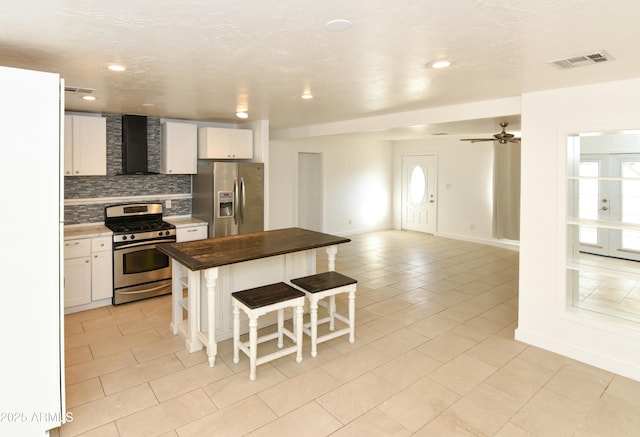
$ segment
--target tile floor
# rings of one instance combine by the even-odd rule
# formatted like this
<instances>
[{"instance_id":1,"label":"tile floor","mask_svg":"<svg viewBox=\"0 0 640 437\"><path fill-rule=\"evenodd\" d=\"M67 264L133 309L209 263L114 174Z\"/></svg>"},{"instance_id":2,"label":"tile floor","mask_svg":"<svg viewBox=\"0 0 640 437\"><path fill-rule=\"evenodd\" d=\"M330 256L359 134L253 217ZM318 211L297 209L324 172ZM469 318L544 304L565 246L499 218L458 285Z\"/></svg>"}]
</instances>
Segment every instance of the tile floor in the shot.
<instances>
[{"instance_id":1,"label":"tile floor","mask_svg":"<svg viewBox=\"0 0 640 437\"><path fill-rule=\"evenodd\" d=\"M233 364L231 341L221 342L215 368L208 368L204 352L187 353L181 341L169 333L170 301L168 296L135 303L72 314L66 317L66 360L67 406L74 419L52 433L62 436L357 436L640 436L640 383L513 340L518 308L518 252L409 232L387 231L353 236L353 242L340 246L336 269L358 279L356 343L350 345L345 336L320 345L318 358L310 358L307 346L302 364L296 363L292 355L258 367L256 382L248 381L248 360L242 356L239 364ZM318 269L327 269L322 250L318 252Z\"/></svg>"},{"instance_id":2,"label":"tile floor","mask_svg":"<svg viewBox=\"0 0 640 437\"><path fill-rule=\"evenodd\" d=\"M573 300L575 306L589 310L640 323L640 281L628 277L623 279L585 271L579 274L574 273L579 278L576 282L577 287L574 293ZM615 259L582 253L578 256L582 265L598 265L604 261L611 269L618 269L622 271L635 271L638 267L638 261Z\"/></svg>"}]
</instances>

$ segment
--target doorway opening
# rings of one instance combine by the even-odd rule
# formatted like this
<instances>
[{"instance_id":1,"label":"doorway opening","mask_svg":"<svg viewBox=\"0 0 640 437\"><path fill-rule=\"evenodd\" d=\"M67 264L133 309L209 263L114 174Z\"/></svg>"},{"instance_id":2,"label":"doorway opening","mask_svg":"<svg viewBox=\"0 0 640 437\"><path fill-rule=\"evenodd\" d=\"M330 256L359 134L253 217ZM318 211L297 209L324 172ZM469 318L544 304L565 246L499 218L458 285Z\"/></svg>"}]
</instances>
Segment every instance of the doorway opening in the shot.
<instances>
[{"instance_id":1,"label":"doorway opening","mask_svg":"<svg viewBox=\"0 0 640 437\"><path fill-rule=\"evenodd\" d=\"M322 155L319 153L298 152L298 226L302 228L322 232Z\"/></svg>"}]
</instances>

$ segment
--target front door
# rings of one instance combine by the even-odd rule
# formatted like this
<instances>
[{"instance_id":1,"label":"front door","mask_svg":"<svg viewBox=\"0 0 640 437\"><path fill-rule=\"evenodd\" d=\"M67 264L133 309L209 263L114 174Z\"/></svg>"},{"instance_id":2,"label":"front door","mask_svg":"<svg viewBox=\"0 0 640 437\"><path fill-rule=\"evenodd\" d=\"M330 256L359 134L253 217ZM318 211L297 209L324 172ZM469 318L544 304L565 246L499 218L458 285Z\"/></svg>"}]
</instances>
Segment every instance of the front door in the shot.
<instances>
[{"instance_id":1,"label":"front door","mask_svg":"<svg viewBox=\"0 0 640 437\"><path fill-rule=\"evenodd\" d=\"M416 156L402 156L402 181L401 228L405 229L434 234L436 230L436 155L420 155Z\"/></svg>"},{"instance_id":2,"label":"front door","mask_svg":"<svg viewBox=\"0 0 640 437\"><path fill-rule=\"evenodd\" d=\"M613 223L610 227L580 226L580 248L582 252L640 261L640 230L623 229L615 223L625 224L627 228L631 225L640 225L640 154L584 154L580 158L579 215L581 219L605 221Z\"/></svg>"}]
</instances>

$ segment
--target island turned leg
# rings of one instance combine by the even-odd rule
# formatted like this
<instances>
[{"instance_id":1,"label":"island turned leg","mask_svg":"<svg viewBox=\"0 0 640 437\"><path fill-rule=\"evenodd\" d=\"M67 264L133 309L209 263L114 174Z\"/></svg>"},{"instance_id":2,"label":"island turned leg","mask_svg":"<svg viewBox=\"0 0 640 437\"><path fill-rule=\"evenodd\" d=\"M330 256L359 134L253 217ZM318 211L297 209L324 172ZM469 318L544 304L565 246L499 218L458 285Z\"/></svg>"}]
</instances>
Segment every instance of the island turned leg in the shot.
<instances>
[{"instance_id":1,"label":"island turned leg","mask_svg":"<svg viewBox=\"0 0 640 437\"><path fill-rule=\"evenodd\" d=\"M173 259L172 261L172 320L170 324L170 330L173 335L177 335L179 326L183 321L183 309L180 301L183 299L183 286L180 280L182 273L182 265Z\"/></svg>"},{"instance_id":2,"label":"island turned leg","mask_svg":"<svg viewBox=\"0 0 640 437\"><path fill-rule=\"evenodd\" d=\"M198 339L198 334L200 323L200 314L199 310L200 306L200 290L201 286L200 281L200 272L196 271L188 270L188 300L187 305L188 309L187 330L187 336L185 344L187 349L190 353L201 350L204 344Z\"/></svg>"},{"instance_id":3,"label":"island turned leg","mask_svg":"<svg viewBox=\"0 0 640 437\"><path fill-rule=\"evenodd\" d=\"M334 271L335 269L335 263L336 255L338 250L338 246L336 245L326 246L326 252L328 256L328 271Z\"/></svg>"},{"instance_id":4,"label":"island turned leg","mask_svg":"<svg viewBox=\"0 0 640 437\"><path fill-rule=\"evenodd\" d=\"M207 324L207 334L208 338L207 343L207 351L209 366L214 367L217 351L216 335L215 331L216 313L215 303L216 295L215 291L216 285L216 281L218 277L218 268L211 268L204 271L204 276L206 280L207 296L207 318L206 316Z\"/></svg>"}]
</instances>

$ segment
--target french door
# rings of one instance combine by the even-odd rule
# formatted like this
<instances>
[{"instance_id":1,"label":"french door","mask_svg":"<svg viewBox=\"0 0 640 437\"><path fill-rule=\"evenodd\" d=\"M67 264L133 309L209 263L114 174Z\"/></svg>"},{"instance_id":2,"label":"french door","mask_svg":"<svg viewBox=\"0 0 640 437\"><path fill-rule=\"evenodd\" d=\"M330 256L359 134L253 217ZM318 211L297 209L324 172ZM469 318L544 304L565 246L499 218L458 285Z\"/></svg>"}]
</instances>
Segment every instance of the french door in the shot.
<instances>
[{"instance_id":1,"label":"french door","mask_svg":"<svg viewBox=\"0 0 640 437\"><path fill-rule=\"evenodd\" d=\"M640 154L585 154L580 156L579 219L603 221L611 223L611 227L581 226L579 232L580 252L640 261L640 230L626 229L635 225L640 226Z\"/></svg>"},{"instance_id":2,"label":"french door","mask_svg":"<svg viewBox=\"0 0 640 437\"><path fill-rule=\"evenodd\" d=\"M434 155L421 155L417 156L402 156L402 174L401 229L411 230L434 234L436 230L436 159Z\"/></svg>"}]
</instances>

